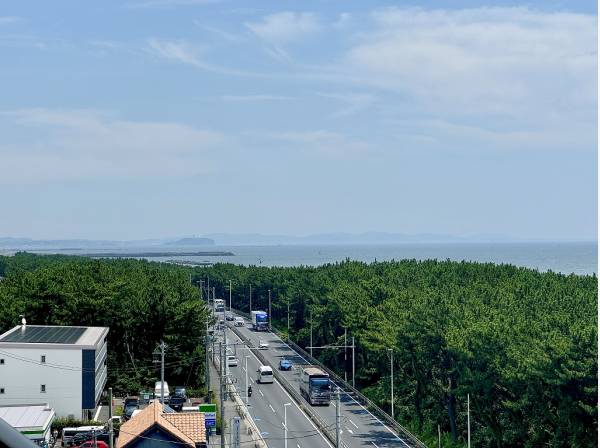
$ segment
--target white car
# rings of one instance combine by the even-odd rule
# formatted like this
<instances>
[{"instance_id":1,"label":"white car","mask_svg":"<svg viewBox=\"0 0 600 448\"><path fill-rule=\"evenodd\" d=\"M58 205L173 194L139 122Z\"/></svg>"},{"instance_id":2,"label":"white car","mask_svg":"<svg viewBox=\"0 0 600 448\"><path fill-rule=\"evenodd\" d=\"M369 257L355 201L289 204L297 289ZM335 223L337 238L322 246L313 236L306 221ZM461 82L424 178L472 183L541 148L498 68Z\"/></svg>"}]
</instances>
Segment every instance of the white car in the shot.
<instances>
[{"instance_id":1,"label":"white car","mask_svg":"<svg viewBox=\"0 0 600 448\"><path fill-rule=\"evenodd\" d=\"M228 355L227 358L227 363L228 367L237 367L238 365L238 359L233 355Z\"/></svg>"},{"instance_id":2,"label":"white car","mask_svg":"<svg viewBox=\"0 0 600 448\"><path fill-rule=\"evenodd\" d=\"M261 339L259 339L258 348L262 350L265 350L269 348L269 343Z\"/></svg>"},{"instance_id":3,"label":"white car","mask_svg":"<svg viewBox=\"0 0 600 448\"><path fill-rule=\"evenodd\" d=\"M241 317L236 317L234 321L234 326L240 327L245 326L245 323L243 318Z\"/></svg>"}]
</instances>

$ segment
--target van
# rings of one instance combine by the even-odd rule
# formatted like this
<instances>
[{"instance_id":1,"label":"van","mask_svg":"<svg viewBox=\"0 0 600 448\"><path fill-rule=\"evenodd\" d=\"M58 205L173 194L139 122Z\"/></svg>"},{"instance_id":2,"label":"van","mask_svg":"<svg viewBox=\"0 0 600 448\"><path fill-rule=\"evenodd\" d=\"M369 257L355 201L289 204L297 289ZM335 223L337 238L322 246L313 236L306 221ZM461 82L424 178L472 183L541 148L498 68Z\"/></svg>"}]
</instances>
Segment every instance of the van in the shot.
<instances>
[{"instance_id":1,"label":"van","mask_svg":"<svg viewBox=\"0 0 600 448\"><path fill-rule=\"evenodd\" d=\"M155 384L155 389L154 393L156 398L160 399L161 397L161 381L157 381ZM168 384L165 380L164 385L164 399L168 399L170 395L169 393L169 389Z\"/></svg>"},{"instance_id":2,"label":"van","mask_svg":"<svg viewBox=\"0 0 600 448\"><path fill-rule=\"evenodd\" d=\"M104 426L83 426L79 427L66 427L62 429L62 446L70 446L72 440L75 435L83 433L88 433L93 431L97 432L101 432L104 428Z\"/></svg>"},{"instance_id":3,"label":"van","mask_svg":"<svg viewBox=\"0 0 600 448\"><path fill-rule=\"evenodd\" d=\"M257 371L257 382L262 384L265 383L273 383L273 371L271 367L262 365Z\"/></svg>"}]
</instances>

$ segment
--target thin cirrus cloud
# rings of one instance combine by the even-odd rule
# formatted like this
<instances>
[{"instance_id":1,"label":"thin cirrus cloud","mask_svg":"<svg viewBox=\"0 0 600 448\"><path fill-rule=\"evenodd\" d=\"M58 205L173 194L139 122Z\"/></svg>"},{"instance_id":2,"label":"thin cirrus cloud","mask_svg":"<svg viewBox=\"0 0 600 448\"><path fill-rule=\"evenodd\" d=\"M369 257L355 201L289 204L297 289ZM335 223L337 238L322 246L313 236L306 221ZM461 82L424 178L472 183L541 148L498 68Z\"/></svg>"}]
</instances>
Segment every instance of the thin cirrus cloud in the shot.
<instances>
[{"instance_id":1,"label":"thin cirrus cloud","mask_svg":"<svg viewBox=\"0 0 600 448\"><path fill-rule=\"evenodd\" d=\"M249 95L224 95L221 97L223 101L230 102L252 102L275 101L282 101L291 100L295 98L291 96L278 95L266 94L251 94Z\"/></svg>"},{"instance_id":2,"label":"thin cirrus cloud","mask_svg":"<svg viewBox=\"0 0 600 448\"><path fill-rule=\"evenodd\" d=\"M189 176L201 174L209 169L210 151L221 146L225 139L220 133L201 129L189 125L177 123L122 120L101 112L92 110L60 110L37 108L2 112L0 116L1 121L19 136L18 143L2 145L3 162L0 167L0 178L5 182L38 182L56 179L61 180L104 178L129 178L168 177L185 175Z\"/></svg>"},{"instance_id":3,"label":"thin cirrus cloud","mask_svg":"<svg viewBox=\"0 0 600 448\"><path fill-rule=\"evenodd\" d=\"M319 31L321 28L317 15L312 13L286 12L280 12L264 16L260 22L246 22L245 25L250 31L263 40L272 45L278 46L295 41L314 34Z\"/></svg>"},{"instance_id":4,"label":"thin cirrus cloud","mask_svg":"<svg viewBox=\"0 0 600 448\"><path fill-rule=\"evenodd\" d=\"M324 155L340 158L367 152L372 147L365 141L349 137L342 133L323 130L317 130L315 131L297 131L276 133L268 136L271 140L285 142L291 148L297 148L303 151L309 151Z\"/></svg>"}]
</instances>

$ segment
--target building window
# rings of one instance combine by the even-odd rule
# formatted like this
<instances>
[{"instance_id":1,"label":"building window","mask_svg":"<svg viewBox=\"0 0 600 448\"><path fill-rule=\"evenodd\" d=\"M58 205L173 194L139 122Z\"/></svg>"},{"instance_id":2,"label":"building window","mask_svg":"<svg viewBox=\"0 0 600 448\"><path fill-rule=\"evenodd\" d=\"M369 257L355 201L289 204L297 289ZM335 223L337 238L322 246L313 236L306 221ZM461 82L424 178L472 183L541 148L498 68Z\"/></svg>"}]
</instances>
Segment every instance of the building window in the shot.
<instances>
[{"instance_id":1,"label":"building window","mask_svg":"<svg viewBox=\"0 0 600 448\"><path fill-rule=\"evenodd\" d=\"M43 384L41 386L41 393L45 393L46 391L46 386L47 385Z\"/></svg>"},{"instance_id":2,"label":"building window","mask_svg":"<svg viewBox=\"0 0 600 448\"><path fill-rule=\"evenodd\" d=\"M0 388L0 394L4 394L5 393L5 389L4 388Z\"/></svg>"},{"instance_id":3,"label":"building window","mask_svg":"<svg viewBox=\"0 0 600 448\"><path fill-rule=\"evenodd\" d=\"M41 363L46 363L46 355L44 354L45 355L41 355Z\"/></svg>"}]
</instances>

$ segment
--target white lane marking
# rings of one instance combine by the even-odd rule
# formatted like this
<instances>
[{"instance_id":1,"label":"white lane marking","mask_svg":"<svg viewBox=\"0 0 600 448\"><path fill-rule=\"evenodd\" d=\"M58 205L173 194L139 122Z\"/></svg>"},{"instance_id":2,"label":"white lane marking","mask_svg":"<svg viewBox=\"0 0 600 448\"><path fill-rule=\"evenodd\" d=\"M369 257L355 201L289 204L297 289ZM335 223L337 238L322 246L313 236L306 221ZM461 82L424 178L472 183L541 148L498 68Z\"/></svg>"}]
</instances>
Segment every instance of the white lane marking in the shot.
<instances>
[{"instance_id":1,"label":"white lane marking","mask_svg":"<svg viewBox=\"0 0 600 448\"><path fill-rule=\"evenodd\" d=\"M262 390L259 389L259 393L262 394L260 395L264 397L264 395L262 391Z\"/></svg>"},{"instance_id":2,"label":"white lane marking","mask_svg":"<svg viewBox=\"0 0 600 448\"><path fill-rule=\"evenodd\" d=\"M98 421L98 419L102 406L98 406L98 408L95 414L94 419L96 421Z\"/></svg>"},{"instance_id":3,"label":"white lane marking","mask_svg":"<svg viewBox=\"0 0 600 448\"><path fill-rule=\"evenodd\" d=\"M299 444L296 445L297 448L301 448Z\"/></svg>"},{"instance_id":4,"label":"white lane marking","mask_svg":"<svg viewBox=\"0 0 600 448\"><path fill-rule=\"evenodd\" d=\"M350 423L358 429L358 426L350 419L348 419Z\"/></svg>"},{"instance_id":5,"label":"white lane marking","mask_svg":"<svg viewBox=\"0 0 600 448\"><path fill-rule=\"evenodd\" d=\"M371 441L372 444L377 448L379 448L378 445L377 445L373 442Z\"/></svg>"},{"instance_id":6,"label":"white lane marking","mask_svg":"<svg viewBox=\"0 0 600 448\"><path fill-rule=\"evenodd\" d=\"M276 412L274 408L273 408L271 404L269 404L269 406L273 413L275 413Z\"/></svg>"},{"instance_id":7,"label":"white lane marking","mask_svg":"<svg viewBox=\"0 0 600 448\"><path fill-rule=\"evenodd\" d=\"M277 384L294 405L296 406L299 411L306 419L310 424L321 436L324 441L330 448L334 448L332 444L328 441L322 433L316 426L312 420L305 414L300 407L296 402L279 382L278 380L273 381ZM257 356L250 350L250 353L255 357L256 361L260 363ZM348 446L346 445L342 442L343 446ZM252 339L249 337L250 341Z\"/></svg>"},{"instance_id":8,"label":"white lane marking","mask_svg":"<svg viewBox=\"0 0 600 448\"><path fill-rule=\"evenodd\" d=\"M369 411L369 410L356 400L349 394L340 388L341 392L349 398L369 414L387 430L397 439L402 442L405 447L410 448L410 446L397 434L393 431L386 425L377 417ZM291 351L301 358L302 360L308 364L310 364L306 359L293 349L280 338L276 335L271 332L269 333L277 339Z\"/></svg>"}]
</instances>

